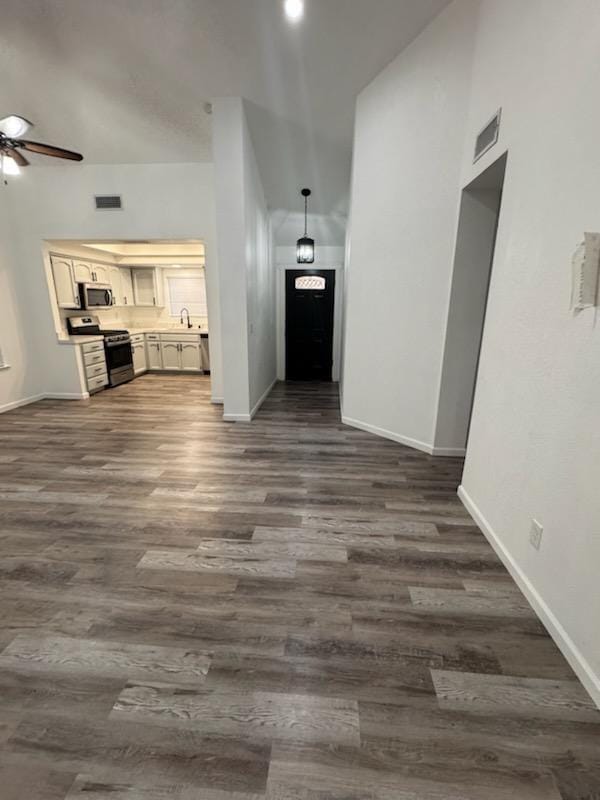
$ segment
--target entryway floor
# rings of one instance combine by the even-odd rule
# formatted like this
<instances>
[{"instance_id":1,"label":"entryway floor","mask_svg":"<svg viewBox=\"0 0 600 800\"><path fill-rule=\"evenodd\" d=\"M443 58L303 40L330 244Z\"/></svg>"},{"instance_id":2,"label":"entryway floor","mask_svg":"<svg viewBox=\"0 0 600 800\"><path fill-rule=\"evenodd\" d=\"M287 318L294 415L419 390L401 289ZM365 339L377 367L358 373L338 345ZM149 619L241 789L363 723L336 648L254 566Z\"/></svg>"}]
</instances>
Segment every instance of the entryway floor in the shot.
<instances>
[{"instance_id":1,"label":"entryway floor","mask_svg":"<svg viewBox=\"0 0 600 800\"><path fill-rule=\"evenodd\" d=\"M434 458L341 425L335 384L278 384L251 425L222 423L220 407L211 406L208 378L149 375L80 403L45 401L0 416L0 794L3 800L258 800L589 800L600 797L600 715L480 532L455 497L462 461Z\"/></svg>"}]
</instances>

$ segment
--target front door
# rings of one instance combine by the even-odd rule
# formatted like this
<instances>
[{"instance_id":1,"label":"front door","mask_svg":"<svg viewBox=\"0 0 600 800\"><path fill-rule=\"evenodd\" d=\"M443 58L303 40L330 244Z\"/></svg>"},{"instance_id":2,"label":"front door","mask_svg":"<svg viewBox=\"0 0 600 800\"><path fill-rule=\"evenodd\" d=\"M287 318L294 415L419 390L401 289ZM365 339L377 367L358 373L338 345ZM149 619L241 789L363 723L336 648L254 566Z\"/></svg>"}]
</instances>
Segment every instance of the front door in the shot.
<instances>
[{"instance_id":1,"label":"front door","mask_svg":"<svg viewBox=\"0 0 600 800\"><path fill-rule=\"evenodd\" d=\"M335 270L286 270L286 380L321 381L332 381L334 313Z\"/></svg>"}]
</instances>

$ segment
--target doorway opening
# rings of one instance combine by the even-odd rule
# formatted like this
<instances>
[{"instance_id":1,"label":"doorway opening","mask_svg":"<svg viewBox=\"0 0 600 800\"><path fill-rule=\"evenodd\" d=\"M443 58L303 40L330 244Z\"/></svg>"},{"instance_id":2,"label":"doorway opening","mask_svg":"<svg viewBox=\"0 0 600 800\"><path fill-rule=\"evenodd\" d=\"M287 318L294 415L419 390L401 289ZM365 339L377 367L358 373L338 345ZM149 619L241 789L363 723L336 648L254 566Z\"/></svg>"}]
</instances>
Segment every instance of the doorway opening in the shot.
<instances>
[{"instance_id":1,"label":"doorway opening","mask_svg":"<svg viewBox=\"0 0 600 800\"><path fill-rule=\"evenodd\" d=\"M286 380L295 381L332 381L335 290L335 270L286 270L286 322L285 326L286 346Z\"/></svg>"},{"instance_id":2,"label":"doorway opening","mask_svg":"<svg viewBox=\"0 0 600 800\"><path fill-rule=\"evenodd\" d=\"M449 311L446 333L435 440L436 451L448 455L461 455L466 451L473 410L496 243L508 155L507 152L462 190Z\"/></svg>"}]
</instances>

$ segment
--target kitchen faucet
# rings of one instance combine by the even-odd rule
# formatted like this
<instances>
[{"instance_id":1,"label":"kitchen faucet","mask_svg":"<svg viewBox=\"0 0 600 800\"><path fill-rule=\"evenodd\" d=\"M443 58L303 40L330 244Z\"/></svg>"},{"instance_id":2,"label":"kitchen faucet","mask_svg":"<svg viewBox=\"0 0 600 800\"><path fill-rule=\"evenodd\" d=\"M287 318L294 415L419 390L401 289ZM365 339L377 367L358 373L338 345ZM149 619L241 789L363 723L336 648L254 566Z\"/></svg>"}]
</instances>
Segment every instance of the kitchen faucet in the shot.
<instances>
[{"instance_id":1,"label":"kitchen faucet","mask_svg":"<svg viewBox=\"0 0 600 800\"><path fill-rule=\"evenodd\" d=\"M193 326L190 320L190 314L188 309L186 308L182 308L180 314L181 314L180 319L181 324L183 325L184 319L184 311L187 315L187 326L190 330Z\"/></svg>"}]
</instances>

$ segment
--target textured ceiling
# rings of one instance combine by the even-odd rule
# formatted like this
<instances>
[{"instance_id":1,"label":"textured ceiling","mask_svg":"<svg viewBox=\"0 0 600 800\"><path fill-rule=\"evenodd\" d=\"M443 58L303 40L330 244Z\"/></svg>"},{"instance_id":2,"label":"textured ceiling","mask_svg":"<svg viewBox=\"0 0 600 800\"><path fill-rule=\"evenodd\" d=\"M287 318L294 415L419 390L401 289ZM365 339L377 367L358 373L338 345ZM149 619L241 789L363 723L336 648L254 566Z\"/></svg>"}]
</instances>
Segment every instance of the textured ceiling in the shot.
<instances>
[{"instance_id":1,"label":"textured ceiling","mask_svg":"<svg viewBox=\"0 0 600 800\"><path fill-rule=\"evenodd\" d=\"M240 95L251 101L251 126L271 208L295 208L300 182L316 186L314 210L325 212L341 208L348 189L355 95L447 4L448 0L306 0L306 16L299 24L289 25L282 12L282 0L2 0L0 35L0 115L18 113L36 122L35 138L82 151L88 163L129 163L206 161L211 159L210 120L203 108L205 102L216 96Z\"/></svg>"}]
</instances>

